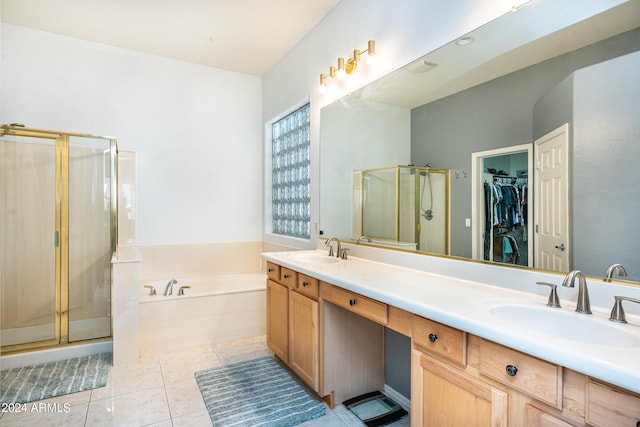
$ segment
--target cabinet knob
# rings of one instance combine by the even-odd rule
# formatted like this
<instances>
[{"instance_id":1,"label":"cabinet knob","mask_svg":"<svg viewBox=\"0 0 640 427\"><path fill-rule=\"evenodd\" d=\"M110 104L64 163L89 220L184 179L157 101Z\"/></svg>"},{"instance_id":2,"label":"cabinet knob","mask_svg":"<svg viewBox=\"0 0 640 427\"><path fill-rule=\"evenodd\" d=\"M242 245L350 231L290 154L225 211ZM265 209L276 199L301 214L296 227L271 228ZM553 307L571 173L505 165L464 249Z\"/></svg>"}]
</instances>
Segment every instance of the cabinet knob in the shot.
<instances>
[{"instance_id":1,"label":"cabinet knob","mask_svg":"<svg viewBox=\"0 0 640 427\"><path fill-rule=\"evenodd\" d=\"M436 334L432 333L430 333L428 337L429 341L433 343L435 343L438 338L438 336Z\"/></svg>"},{"instance_id":2,"label":"cabinet knob","mask_svg":"<svg viewBox=\"0 0 640 427\"><path fill-rule=\"evenodd\" d=\"M270 273L276 270L273 268L268 268L268 272Z\"/></svg>"},{"instance_id":3,"label":"cabinet knob","mask_svg":"<svg viewBox=\"0 0 640 427\"><path fill-rule=\"evenodd\" d=\"M351 306L355 306L356 304L356 300L354 299L350 299L349 301L349 305Z\"/></svg>"},{"instance_id":4,"label":"cabinet knob","mask_svg":"<svg viewBox=\"0 0 640 427\"><path fill-rule=\"evenodd\" d=\"M518 371L518 369L516 366L512 365L507 365L506 367L506 371L509 376L516 376Z\"/></svg>"},{"instance_id":5,"label":"cabinet knob","mask_svg":"<svg viewBox=\"0 0 640 427\"><path fill-rule=\"evenodd\" d=\"M309 284L309 282L303 281L302 283L303 287L307 287Z\"/></svg>"},{"instance_id":6,"label":"cabinet knob","mask_svg":"<svg viewBox=\"0 0 640 427\"><path fill-rule=\"evenodd\" d=\"M288 279L290 276L291 275L285 274L283 275L284 279Z\"/></svg>"}]
</instances>

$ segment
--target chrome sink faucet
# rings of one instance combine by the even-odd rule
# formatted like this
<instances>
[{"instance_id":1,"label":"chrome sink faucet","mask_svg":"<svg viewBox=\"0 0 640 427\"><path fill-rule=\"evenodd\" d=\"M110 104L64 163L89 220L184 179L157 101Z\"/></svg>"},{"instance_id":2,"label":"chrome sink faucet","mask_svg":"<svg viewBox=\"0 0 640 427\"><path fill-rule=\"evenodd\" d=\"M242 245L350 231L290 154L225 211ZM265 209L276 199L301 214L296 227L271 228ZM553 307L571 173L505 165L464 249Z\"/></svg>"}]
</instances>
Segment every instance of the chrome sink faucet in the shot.
<instances>
[{"instance_id":1,"label":"chrome sink faucet","mask_svg":"<svg viewBox=\"0 0 640 427\"><path fill-rule=\"evenodd\" d=\"M338 244L337 245L335 255L336 257L340 257L341 253L341 244L338 238L332 237L325 241L325 245L326 245L330 247L329 252L329 256L334 256L334 252L333 247L331 243L334 241Z\"/></svg>"},{"instance_id":2,"label":"chrome sink faucet","mask_svg":"<svg viewBox=\"0 0 640 427\"><path fill-rule=\"evenodd\" d=\"M177 280L175 279L171 279L167 284L164 291L163 296L167 296L172 295L173 285L177 283Z\"/></svg>"},{"instance_id":3,"label":"chrome sink faucet","mask_svg":"<svg viewBox=\"0 0 640 427\"><path fill-rule=\"evenodd\" d=\"M567 287L575 287L575 281L577 277L579 284L577 304L575 311L585 314L591 314L589 297L587 285L585 277L583 273L579 270L575 270L568 273L563 281L562 286Z\"/></svg>"},{"instance_id":4,"label":"chrome sink faucet","mask_svg":"<svg viewBox=\"0 0 640 427\"><path fill-rule=\"evenodd\" d=\"M617 271L617 275L621 277L626 277L627 273L624 267L620 264L612 264L607 269L605 274L605 278L604 278L606 282L611 282L613 276Z\"/></svg>"}]
</instances>

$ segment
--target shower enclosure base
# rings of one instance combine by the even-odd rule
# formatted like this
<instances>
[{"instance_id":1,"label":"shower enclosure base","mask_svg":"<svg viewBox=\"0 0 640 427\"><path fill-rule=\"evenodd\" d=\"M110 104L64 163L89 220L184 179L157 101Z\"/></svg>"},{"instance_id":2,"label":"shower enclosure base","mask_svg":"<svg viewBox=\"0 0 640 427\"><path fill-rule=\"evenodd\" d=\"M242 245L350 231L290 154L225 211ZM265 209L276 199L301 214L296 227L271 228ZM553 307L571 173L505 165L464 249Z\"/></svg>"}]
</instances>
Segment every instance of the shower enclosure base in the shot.
<instances>
[{"instance_id":1,"label":"shower enclosure base","mask_svg":"<svg viewBox=\"0 0 640 427\"><path fill-rule=\"evenodd\" d=\"M71 345L36 351L0 356L0 370L6 370L56 361L114 351L113 350L112 340L83 344Z\"/></svg>"},{"instance_id":2,"label":"shower enclosure base","mask_svg":"<svg viewBox=\"0 0 640 427\"><path fill-rule=\"evenodd\" d=\"M41 325L8 329L4 329L0 331L0 343L4 346L18 345L24 343L42 341L51 339L53 335L54 323ZM73 336L69 337L74 341L78 341L101 336L110 336L110 317L103 318L98 318L73 321L69 322L70 328L73 332Z\"/></svg>"}]
</instances>

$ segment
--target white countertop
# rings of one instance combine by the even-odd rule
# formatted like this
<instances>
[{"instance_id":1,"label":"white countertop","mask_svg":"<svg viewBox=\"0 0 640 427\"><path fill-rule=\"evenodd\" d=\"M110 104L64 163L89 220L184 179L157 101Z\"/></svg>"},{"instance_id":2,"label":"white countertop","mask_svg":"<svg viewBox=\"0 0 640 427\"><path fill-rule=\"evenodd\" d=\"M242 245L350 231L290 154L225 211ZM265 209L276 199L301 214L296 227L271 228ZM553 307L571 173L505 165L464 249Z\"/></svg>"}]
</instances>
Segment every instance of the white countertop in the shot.
<instances>
[{"instance_id":1,"label":"white countertop","mask_svg":"<svg viewBox=\"0 0 640 427\"><path fill-rule=\"evenodd\" d=\"M304 253L327 256L326 251L291 251L262 253L264 259L363 295L498 343L635 392L640 394L640 344L631 347L598 345L580 342L578 338L570 339L554 336L554 330L542 331L535 325L508 323L492 314L491 309L503 305L522 305L536 307L542 310L563 310L567 316L589 316L585 321L586 329L596 326L616 329L623 334L629 334L640 343L640 319L634 316L627 315L628 324L616 324L608 320L609 313L592 307L593 315L574 313L574 303L567 303L560 309L546 307L547 298L537 295L479 282L465 280L355 257L335 263L322 264L300 260L299 255ZM576 331L576 337L589 335L590 330Z\"/></svg>"}]
</instances>

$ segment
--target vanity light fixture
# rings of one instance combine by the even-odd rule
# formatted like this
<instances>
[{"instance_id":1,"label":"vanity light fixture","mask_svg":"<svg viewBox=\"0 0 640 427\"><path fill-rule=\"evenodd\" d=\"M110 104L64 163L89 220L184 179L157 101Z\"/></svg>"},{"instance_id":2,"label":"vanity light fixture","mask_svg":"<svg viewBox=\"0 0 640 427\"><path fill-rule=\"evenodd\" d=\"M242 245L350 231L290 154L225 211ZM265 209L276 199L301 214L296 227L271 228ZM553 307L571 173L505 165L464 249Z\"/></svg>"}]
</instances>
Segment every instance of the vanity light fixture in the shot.
<instances>
[{"instance_id":1,"label":"vanity light fixture","mask_svg":"<svg viewBox=\"0 0 640 427\"><path fill-rule=\"evenodd\" d=\"M326 93L327 89L327 78L342 80L348 75L352 74L356 71L357 67L361 60L361 54L367 53L367 65L374 65L376 55L375 44L375 40L369 40L367 48L363 51L355 49L352 56L345 61L345 57L339 57L338 60L337 66L330 66L328 74L320 73L320 93Z\"/></svg>"}]
</instances>

